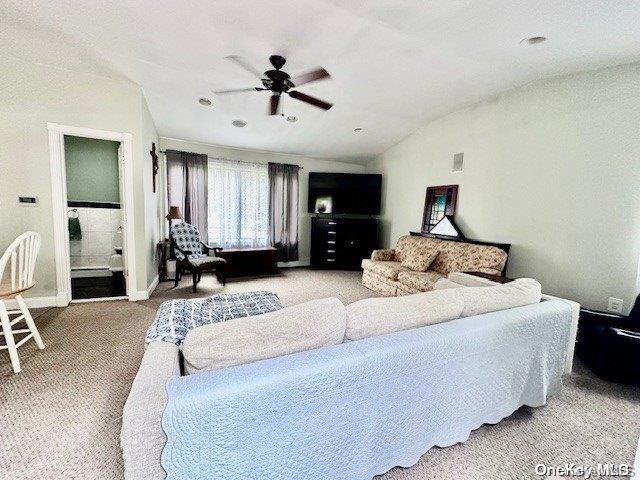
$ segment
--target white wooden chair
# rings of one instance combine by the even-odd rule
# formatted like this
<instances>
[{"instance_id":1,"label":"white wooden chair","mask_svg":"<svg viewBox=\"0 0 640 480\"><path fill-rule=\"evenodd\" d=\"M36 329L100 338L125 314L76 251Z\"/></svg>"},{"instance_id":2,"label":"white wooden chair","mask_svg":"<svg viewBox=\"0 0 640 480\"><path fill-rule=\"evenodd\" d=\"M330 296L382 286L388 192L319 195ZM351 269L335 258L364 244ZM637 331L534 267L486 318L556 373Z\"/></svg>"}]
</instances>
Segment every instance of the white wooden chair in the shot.
<instances>
[{"instance_id":1,"label":"white wooden chair","mask_svg":"<svg viewBox=\"0 0 640 480\"><path fill-rule=\"evenodd\" d=\"M7 249L0 259L0 320L2 328L0 334L5 336L6 345L1 345L0 349L7 349L9 354L14 373L19 373L21 369L18 353L18 348L31 338L35 341L39 349L44 349L44 345L31 315L21 294L35 285L33 278L36 260L41 241L39 233L34 232L26 232L18 237ZM15 298L18 304L19 310L7 310L5 299ZM20 329L12 329L13 325L23 320L28 328ZM16 343L13 334L26 334L24 337ZM11 320L11 315L18 315Z\"/></svg>"}]
</instances>

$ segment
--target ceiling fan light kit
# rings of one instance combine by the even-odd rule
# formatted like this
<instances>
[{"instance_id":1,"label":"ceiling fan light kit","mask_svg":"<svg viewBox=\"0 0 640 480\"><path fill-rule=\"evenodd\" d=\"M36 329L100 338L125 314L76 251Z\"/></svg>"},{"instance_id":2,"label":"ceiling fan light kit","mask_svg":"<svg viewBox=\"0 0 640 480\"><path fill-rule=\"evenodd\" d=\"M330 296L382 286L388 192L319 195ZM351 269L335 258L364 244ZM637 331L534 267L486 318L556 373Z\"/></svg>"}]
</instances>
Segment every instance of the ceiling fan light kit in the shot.
<instances>
[{"instance_id":1,"label":"ceiling fan light kit","mask_svg":"<svg viewBox=\"0 0 640 480\"><path fill-rule=\"evenodd\" d=\"M286 59L279 55L273 55L268 58L273 68L262 73L250 65L239 56L230 56L226 58L232 61L242 68L258 77L262 83L262 87L251 87L247 88L213 91L218 95L255 91L272 91L269 104L268 115L279 115L282 94L286 94L294 99L328 111L333 105L322 100L292 89L313 82L324 79L331 78L329 73L323 67L318 67L305 73L292 77L282 69L286 63Z\"/></svg>"}]
</instances>

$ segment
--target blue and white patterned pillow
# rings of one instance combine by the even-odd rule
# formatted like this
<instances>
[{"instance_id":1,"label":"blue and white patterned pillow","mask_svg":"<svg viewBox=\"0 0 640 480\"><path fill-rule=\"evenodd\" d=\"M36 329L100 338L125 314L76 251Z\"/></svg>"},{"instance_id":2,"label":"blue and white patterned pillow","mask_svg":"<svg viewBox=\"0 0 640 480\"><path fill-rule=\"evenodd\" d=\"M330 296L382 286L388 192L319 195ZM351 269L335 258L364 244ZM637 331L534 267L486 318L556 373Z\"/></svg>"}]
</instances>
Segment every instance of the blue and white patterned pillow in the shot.
<instances>
[{"instance_id":1,"label":"blue and white patterned pillow","mask_svg":"<svg viewBox=\"0 0 640 480\"><path fill-rule=\"evenodd\" d=\"M156 317L147 332L146 339L146 344L157 340L173 343L180 346L189 330L200 326L242 317L257 315L281 309L282 305L277 295L267 291L257 291L253 292L224 294L200 299L186 299L170 300L162 303L159 308Z\"/></svg>"}]
</instances>

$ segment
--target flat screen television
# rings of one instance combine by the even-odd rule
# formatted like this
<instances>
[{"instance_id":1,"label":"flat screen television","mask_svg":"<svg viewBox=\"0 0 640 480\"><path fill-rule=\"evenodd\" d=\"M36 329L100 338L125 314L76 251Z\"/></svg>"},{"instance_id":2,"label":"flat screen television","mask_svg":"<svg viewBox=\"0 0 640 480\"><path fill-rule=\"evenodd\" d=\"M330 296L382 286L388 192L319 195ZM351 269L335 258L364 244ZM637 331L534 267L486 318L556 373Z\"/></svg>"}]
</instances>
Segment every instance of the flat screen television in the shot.
<instances>
[{"instance_id":1,"label":"flat screen television","mask_svg":"<svg viewBox=\"0 0 640 480\"><path fill-rule=\"evenodd\" d=\"M308 213L380 215L382 174L358 174L309 172Z\"/></svg>"}]
</instances>

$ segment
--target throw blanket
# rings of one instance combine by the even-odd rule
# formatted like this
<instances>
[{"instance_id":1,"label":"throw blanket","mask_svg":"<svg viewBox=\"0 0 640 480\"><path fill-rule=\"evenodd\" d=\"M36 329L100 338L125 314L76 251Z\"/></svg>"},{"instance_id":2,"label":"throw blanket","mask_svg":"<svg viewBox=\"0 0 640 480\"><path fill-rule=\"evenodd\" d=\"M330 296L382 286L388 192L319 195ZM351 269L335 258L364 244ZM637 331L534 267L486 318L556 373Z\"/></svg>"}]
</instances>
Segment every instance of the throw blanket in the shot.
<instances>
[{"instance_id":1,"label":"throw blanket","mask_svg":"<svg viewBox=\"0 0 640 480\"><path fill-rule=\"evenodd\" d=\"M403 331L234 367L171 379L167 387L169 400L162 419L167 438L161 461L169 480L181 479L368 480L398 465L406 468L416 463L422 454L435 445L443 447L467 440L470 432L485 423L496 423L525 404L534 407L544 405L549 394L559 393L571 322L571 308L562 301L546 301L539 304L459 319L446 323Z\"/></svg>"},{"instance_id":2,"label":"throw blanket","mask_svg":"<svg viewBox=\"0 0 640 480\"><path fill-rule=\"evenodd\" d=\"M146 337L146 344L158 340L173 343L180 346L188 331L199 326L224 321L235 318L257 315L270 312L282 308L279 298L276 294L266 291L215 295L202 299L180 299L163 302L159 308L155 319L148 330Z\"/></svg>"},{"instance_id":3,"label":"throw blanket","mask_svg":"<svg viewBox=\"0 0 640 480\"><path fill-rule=\"evenodd\" d=\"M559 393L571 322L571 308L562 301L546 301L539 304L455 320L451 322L404 331L185 377L173 377L168 384L168 403L162 419L167 438L161 461L169 479L367 480L396 466L412 466L428 449L466 441L471 431L486 423L497 423L523 405L535 407L545 404L548 395Z\"/></svg>"}]
</instances>

